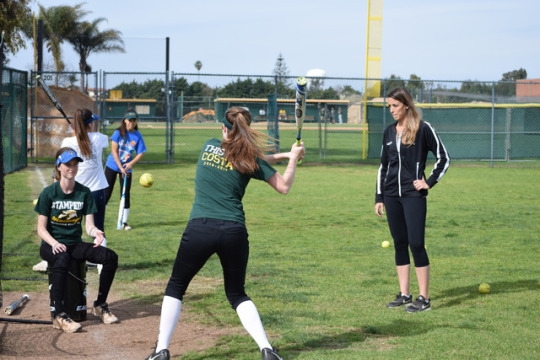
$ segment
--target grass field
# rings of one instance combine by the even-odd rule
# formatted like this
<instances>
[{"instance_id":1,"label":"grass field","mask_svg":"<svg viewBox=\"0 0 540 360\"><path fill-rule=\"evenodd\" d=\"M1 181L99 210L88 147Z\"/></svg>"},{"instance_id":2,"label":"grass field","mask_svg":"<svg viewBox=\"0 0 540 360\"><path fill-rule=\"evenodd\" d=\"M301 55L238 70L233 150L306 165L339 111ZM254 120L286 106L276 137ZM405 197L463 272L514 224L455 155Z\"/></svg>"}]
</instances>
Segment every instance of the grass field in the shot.
<instances>
[{"instance_id":1,"label":"grass field","mask_svg":"<svg viewBox=\"0 0 540 360\"><path fill-rule=\"evenodd\" d=\"M332 163L339 162L357 162L362 156L362 126L357 124L328 124L325 132L325 124L321 125L320 132L318 124L305 123L302 135L309 156L305 161L314 162ZM195 162L200 150L200 145L208 138L221 136L220 123L177 123L174 127L172 139L175 162L188 163ZM164 123L141 123L139 128L144 137L148 150L142 162L166 163L167 130ZM294 123L280 124L279 134L280 151L288 151L295 140L297 131ZM253 128L266 133L267 123L258 122L253 124ZM105 132L109 135L118 127L116 123L107 128Z\"/></svg>"},{"instance_id":2,"label":"grass field","mask_svg":"<svg viewBox=\"0 0 540 360\"><path fill-rule=\"evenodd\" d=\"M373 210L376 164L369 163L350 166L325 166L305 164L299 168L295 185L288 196L279 195L264 183L252 182L244 198L251 245L247 290L256 303L272 342L286 359L536 359L540 357L538 322L540 318L539 282L540 226L540 161L497 164L493 169L484 164L454 162L442 182L431 191L428 200L427 247L432 264L431 296L433 311L413 315L384 307L398 292L392 248L381 248L381 241L390 240L386 220L375 217ZM108 245L117 251L120 259L119 270L112 291L120 291L126 299L139 299L144 284L166 284L181 234L188 216L193 195L194 165L188 162L171 165L139 165L135 173L151 172L157 181L150 190L134 185L130 221L135 228L128 234L114 230L118 200L111 200L107 212ZM47 291L43 275L30 271L38 259L38 245L32 201L42 189L33 164L25 170L6 176L5 229L3 249L2 284L4 291ZM185 299L191 310L198 313L202 324L242 327L226 301L222 285L219 262L213 257L196 278ZM226 336L209 350L185 354L182 359L257 359L256 345L247 334ZM491 284L492 294L480 295L476 289L482 281ZM143 299L157 304L161 299L162 292ZM413 275L411 289L416 296L417 284ZM41 170L50 175L50 166Z\"/></svg>"}]
</instances>

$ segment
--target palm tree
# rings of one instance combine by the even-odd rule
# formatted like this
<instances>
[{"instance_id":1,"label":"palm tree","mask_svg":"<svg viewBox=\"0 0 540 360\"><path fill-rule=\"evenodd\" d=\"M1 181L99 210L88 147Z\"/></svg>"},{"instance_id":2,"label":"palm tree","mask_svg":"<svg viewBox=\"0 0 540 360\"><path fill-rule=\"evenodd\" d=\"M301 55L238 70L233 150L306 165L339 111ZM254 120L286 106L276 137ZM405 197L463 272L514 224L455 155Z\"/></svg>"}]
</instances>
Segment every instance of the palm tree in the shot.
<instances>
[{"instance_id":1,"label":"palm tree","mask_svg":"<svg viewBox=\"0 0 540 360\"><path fill-rule=\"evenodd\" d=\"M199 61L196 61L194 65L200 75L200 69L201 69L203 65L201 61L197 60ZM200 80L200 76L199 74L199 78Z\"/></svg>"},{"instance_id":2,"label":"palm tree","mask_svg":"<svg viewBox=\"0 0 540 360\"><path fill-rule=\"evenodd\" d=\"M46 8L39 4L39 18L43 19L44 29L44 39L46 39L46 44L47 48L52 54L56 71L59 72L64 71L65 65L62 59L62 54L61 45L75 30L80 19L89 12L82 10L83 3L73 6L65 6L65 5Z\"/></svg>"},{"instance_id":3,"label":"palm tree","mask_svg":"<svg viewBox=\"0 0 540 360\"><path fill-rule=\"evenodd\" d=\"M124 43L120 36L122 32L112 29L108 29L101 32L98 28L99 24L107 20L104 18L99 18L91 22L84 21L78 23L76 29L67 39L67 40L78 54L80 58L79 65L79 69L81 73L81 90L85 90L84 74L91 71L91 66L87 63L88 58L92 53L109 52L125 52Z\"/></svg>"}]
</instances>

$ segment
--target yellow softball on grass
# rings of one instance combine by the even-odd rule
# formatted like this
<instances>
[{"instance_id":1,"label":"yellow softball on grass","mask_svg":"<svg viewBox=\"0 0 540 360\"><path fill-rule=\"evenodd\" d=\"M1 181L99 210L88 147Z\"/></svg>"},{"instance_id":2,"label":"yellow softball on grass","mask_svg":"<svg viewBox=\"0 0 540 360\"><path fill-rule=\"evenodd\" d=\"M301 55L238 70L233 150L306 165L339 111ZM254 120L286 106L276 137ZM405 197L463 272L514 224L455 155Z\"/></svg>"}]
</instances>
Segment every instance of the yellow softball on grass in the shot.
<instances>
[{"instance_id":1,"label":"yellow softball on grass","mask_svg":"<svg viewBox=\"0 0 540 360\"><path fill-rule=\"evenodd\" d=\"M483 294L487 294L491 292L491 289L489 284L485 283L481 283L478 288L479 293Z\"/></svg>"},{"instance_id":2,"label":"yellow softball on grass","mask_svg":"<svg viewBox=\"0 0 540 360\"><path fill-rule=\"evenodd\" d=\"M145 173L143 174L142 174L139 181L142 186L146 188L148 188L152 186L154 182L154 180L153 176L149 173Z\"/></svg>"},{"instance_id":3,"label":"yellow softball on grass","mask_svg":"<svg viewBox=\"0 0 540 360\"><path fill-rule=\"evenodd\" d=\"M388 241L383 241L381 244L382 247L384 248L388 248L390 246L390 242Z\"/></svg>"}]
</instances>

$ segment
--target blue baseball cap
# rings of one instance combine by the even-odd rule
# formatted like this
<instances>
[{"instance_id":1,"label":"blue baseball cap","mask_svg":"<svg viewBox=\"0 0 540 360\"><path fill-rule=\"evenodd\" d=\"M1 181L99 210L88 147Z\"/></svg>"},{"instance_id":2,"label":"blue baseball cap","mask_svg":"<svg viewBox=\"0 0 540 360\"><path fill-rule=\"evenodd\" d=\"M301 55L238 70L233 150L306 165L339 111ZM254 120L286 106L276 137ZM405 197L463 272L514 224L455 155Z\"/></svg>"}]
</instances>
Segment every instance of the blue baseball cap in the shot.
<instances>
[{"instance_id":1,"label":"blue baseball cap","mask_svg":"<svg viewBox=\"0 0 540 360\"><path fill-rule=\"evenodd\" d=\"M99 121L100 119L100 117L98 115L94 114L92 114L89 118L84 121L85 125L87 125L93 122L94 121Z\"/></svg>"},{"instance_id":2,"label":"blue baseball cap","mask_svg":"<svg viewBox=\"0 0 540 360\"><path fill-rule=\"evenodd\" d=\"M63 163L65 164L74 159L78 160L78 162L83 162L83 159L77 155L77 154L74 150L70 149L61 153L58 157L56 161L56 166L58 166Z\"/></svg>"}]
</instances>

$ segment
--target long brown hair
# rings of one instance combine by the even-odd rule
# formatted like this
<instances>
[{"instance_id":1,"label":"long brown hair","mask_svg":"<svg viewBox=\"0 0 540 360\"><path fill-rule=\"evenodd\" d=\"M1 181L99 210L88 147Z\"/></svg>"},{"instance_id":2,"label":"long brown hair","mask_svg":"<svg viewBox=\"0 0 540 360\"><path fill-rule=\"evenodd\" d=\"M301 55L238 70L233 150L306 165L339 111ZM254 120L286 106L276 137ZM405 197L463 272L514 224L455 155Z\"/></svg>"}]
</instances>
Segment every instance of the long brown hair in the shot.
<instances>
[{"instance_id":1,"label":"long brown hair","mask_svg":"<svg viewBox=\"0 0 540 360\"><path fill-rule=\"evenodd\" d=\"M126 138L127 136L127 131L128 133L127 127L125 123L125 120L130 120L130 118L126 117L128 115L132 113L134 113L136 114L135 110L131 109L128 109L125 114L123 119L121 121L120 126L116 129L119 131L122 138ZM135 118L137 121L137 122L134 128L133 129L134 131L138 130L138 114Z\"/></svg>"},{"instance_id":2,"label":"long brown hair","mask_svg":"<svg viewBox=\"0 0 540 360\"><path fill-rule=\"evenodd\" d=\"M251 174L258 169L257 158L263 158L266 151L270 150L269 143L269 137L265 134L256 131L250 128L252 120L249 111L241 107L232 107L225 113L225 118L233 128L229 130L227 138L222 141L222 146L225 151L225 155L227 159L237 171L243 174Z\"/></svg>"},{"instance_id":3,"label":"long brown hair","mask_svg":"<svg viewBox=\"0 0 540 360\"><path fill-rule=\"evenodd\" d=\"M406 106L407 110L407 119L404 132L402 136L402 143L406 145L411 145L415 143L416 134L418 130L420 125L421 117L419 112L415 105L412 97L410 93L404 88L396 88L388 93L387 97L391 98L398 101L402 103Z\"/></svg>"},{"instance_id":4,"label":"long brown hair","mask_svg":"<svg viewBox=\"0 0 540 360\"><path fill-rule=\"evenodd\" d=\"M88 158L92 156L92 151L91 142L88 133L92 130L94 125L92 121L88 124L85 123L92 117L93 113L88 109L76 109L74 116L73 127L77 141L78 146L83 156Z\"/></svg>"}]
</instances>

